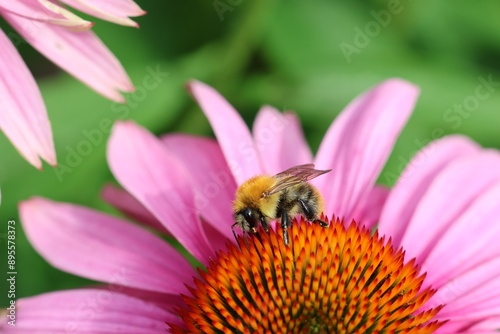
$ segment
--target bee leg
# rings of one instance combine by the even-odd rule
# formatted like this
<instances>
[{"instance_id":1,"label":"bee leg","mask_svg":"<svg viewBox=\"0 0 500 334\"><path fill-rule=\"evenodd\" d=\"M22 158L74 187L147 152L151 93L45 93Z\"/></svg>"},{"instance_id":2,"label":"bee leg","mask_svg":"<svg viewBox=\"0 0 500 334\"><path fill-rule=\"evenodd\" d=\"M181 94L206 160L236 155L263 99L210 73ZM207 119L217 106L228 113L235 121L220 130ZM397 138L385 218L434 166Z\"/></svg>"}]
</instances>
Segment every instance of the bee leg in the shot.
<instances>
[{"instance_id":1,"label":"bee leg","mask_svg":"<svg viewBox=\"0 0 500 334\"><path fill-rule=\"evenodd\" d=\"M235 239L235 240L240 247L241 249L241 246L237 237L237 235L234 229L235 226L239 224L238 223L234 223L236 224L231 225L232 232ZM245 241L246 246L247 244L247 248L249 248L248 233L249 232L243 231L243 238Z\"/></svg>"},{"instance_id":2,"label":"bee leg","mask_svg":"<svg viewBox=\"0 0 500 334\"><path fill-rule=\"evenodd\" d=\"M283 231L283 236L284 244L287 245L289 244L289 237L288 230L291 218L290 220L290 218L286 212L283 212L281 219L281 224Z\"/></svg>"},{"instance_id":3,"label":"bee leg","mask_svg":"<svg viewBox=\"0 0 500 334\"><path fill-rule=\"evenodd\" d=\"M235 231L234 228L237 224L238 223L233 223L235 224L231 225L232 232L234 237L236 241L237 243L238 241L237 236Z\"/></svg>"},{"instance_id":4,"label":"bee leg","mask_svg":"<svg viewBox=\"0 0 500 334\"><path fill-rule=\"evenodd\" d=\"M267 221L266 221L264 217L261 217L260 219L261 225L266 233L269 234L269 225Z\"/></svg>"},{"instance_id":5,"label":"bee leg","mask_svg":"<svg viewBox=\"0 0 500 334\"><path fill-rule=\"evenodd\" d=\"M307 219L312 222L318 224L322 227L328 227L329 225L328 223L316 217L317 213L313 212L313 209L308 205L306 203L303 199L298 199L298 201L306 218Z\"/></svg>"},{"instance_id":6,"label":"bee leg","mask_svg":"<svg viewBox=\"0 0 500 334\"><path fill-rule=\"evenodd\" d=\"M298 201L304 215L308 221L312 221L314 220L316 215L313 211L313 210L304 200L299 198Z\"/></svg>"},{"instance_id":7,"label":"bee leg","mask_svg":"<svg viewBox=\"0 0 500 334\"><path fill-rule=\"evenodd\" d=\"M322 227L325 228L329 226L329 223L324 221L320 219L316 219L312 221L314 222L312 223L316 223L318 224Z\"/></svg>"}]
</instances>

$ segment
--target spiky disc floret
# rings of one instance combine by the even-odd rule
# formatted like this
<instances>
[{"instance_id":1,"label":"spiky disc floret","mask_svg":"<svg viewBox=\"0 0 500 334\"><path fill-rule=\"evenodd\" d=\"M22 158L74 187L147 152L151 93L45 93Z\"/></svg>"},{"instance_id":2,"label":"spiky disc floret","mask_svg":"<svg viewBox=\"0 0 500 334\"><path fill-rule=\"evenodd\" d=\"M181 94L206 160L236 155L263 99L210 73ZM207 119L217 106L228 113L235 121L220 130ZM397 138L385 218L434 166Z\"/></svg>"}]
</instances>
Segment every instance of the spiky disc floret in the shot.
<instances>
[{"instance_id":1,"label":"spiky disc floret","mask_svg":"<svg viewBox=\"0 0 500 334\"><path fill-rule=\"evenodd\" d=\"M177 310L187 328L172 327L172 333L432 333L443 324L432 319L442 307L421 311L421 306L433 295L434 290L420 290L425 275L420 275L414 261L404 262L404 251L393 249L390 242L353 223L347 228L338 220L332 220L329 229L305 222L294 222L290 231L293 240L289 246L284 245L281 235L272 230L268 235L264 233L251 237L248 243L239 238L240 249L234 245L229 245L227 253L221 252L205 271L200 271L201 279L195 279L195 288L191 288L192 297L184 297L189 308Z\"/></svg>"}]
</instances>

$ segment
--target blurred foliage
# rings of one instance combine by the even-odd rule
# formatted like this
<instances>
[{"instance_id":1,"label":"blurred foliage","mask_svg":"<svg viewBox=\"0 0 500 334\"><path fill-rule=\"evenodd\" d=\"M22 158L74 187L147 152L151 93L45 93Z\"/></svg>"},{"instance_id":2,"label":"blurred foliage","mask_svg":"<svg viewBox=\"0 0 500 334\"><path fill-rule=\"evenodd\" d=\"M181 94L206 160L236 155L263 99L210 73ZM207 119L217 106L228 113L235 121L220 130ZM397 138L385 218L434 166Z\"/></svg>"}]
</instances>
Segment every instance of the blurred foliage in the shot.
<instances>
[{"instance_id":1,"label":"blurred foliage","mask_svg":"<svg viewBox=\"0 0 500 334\"><path fill-rule=\"evenodd\" d=\"M212 135L208 123L197 106L183 89L184 82L193 77L214 86L238 109L250 125L260 105L269 104L283 110L293 110L301 117L307 139L315 151L328 126L347 103L363 91L389 77L401 77L421 86L422 93L413 115L399 140L379 182L391 185L395 180L384 175L397 174L412 155L427 142L447 134L460 133L471 137L483 146L500 148L499 126L500 86L500 23L497 19L499 4L497 0L468 1L458 0L451 4L442 0L398 1L333 1L321 0L310 2L294 0L216 1L137 1L149 14L136 19L141 29L128 28L97 20L94 30L121 61L138 89L137 93L127 95L128 104L120 106L104 99L51 64L24 42L18 48L38 80L52 123L58 158L61 165L75 165L62 175L48 165L41 173L26 163L4 137L0 138L0 183L2 196L0 237L5 236L7 219L18 220L17 203L32 196L41 196L113 212L98 196L102 185L113 180L106 163L105 153L109 127L101 129L102 124L119 119L133 119L157 134L176 131ZM22 297L56 289L76 287L89 282L54 269L35 252L18 228L18 296ZM481 83L479 78L493 81L491 95L478 103L466 118L448 110L470 98ZM154 69L168 73L153 90L146 91L140 82ZM90 134L95 135L91 150L79 160L72 154ZM222 1L229 9L221 14L214 6ZM352 53L346 57L346 48ZM0 26L8 30L3 21Z\"/></svg>"}]
</instances>

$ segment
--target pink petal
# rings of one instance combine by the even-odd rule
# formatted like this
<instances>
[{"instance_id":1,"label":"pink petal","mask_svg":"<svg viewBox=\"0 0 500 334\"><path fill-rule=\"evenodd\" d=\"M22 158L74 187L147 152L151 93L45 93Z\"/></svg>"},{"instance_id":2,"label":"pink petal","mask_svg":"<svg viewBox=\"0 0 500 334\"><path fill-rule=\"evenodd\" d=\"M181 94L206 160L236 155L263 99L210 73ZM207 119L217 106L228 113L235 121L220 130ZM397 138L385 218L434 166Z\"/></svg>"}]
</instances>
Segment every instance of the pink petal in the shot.
<instances>
[{"instance_id":1,"label":"pink petal","mask_svg":"<svg viewBox=\"0 0 500 334\"><path fill-rule=\"evenodd\" d=\"M473 323L486 318L496 316L500 313L500 295L499 291L500 287L500 282L496 281L492 284L487 284L486 287L482 287L475 291L476 297L472 300L468 299L467 303L463 302L453 310L449 309L443 315L443 319L445 317L449 318L453 317L462 320L467 319ZM460 304L456 301L453 306Z\"/></svg>"},{"instance_id":2,"label":"pink petal","mask_svg":"<svg viewBox=\"0 0 500 334\"><path fill-rule=\"evenodd\" d=\"M310 149L304 137L298 117L294 114L289 112L283 114L271 106L263 106L259 112L254 123L253 130L255 144L265 166L264 167L267 173L274 175L291 167L302 164L311 163L313 159Z\"/></svg>"},{"instance_id":3,"label":"pink petal","mask_svg":"<svg viewBox=\"0 0 500 334\"><path fill-rule=\"evenodd\" d=\"M383 235L391 235L395 247L400 247L401 243L402 237L422 197L426 192L435 178L447 166L460 158L479 151L479 147L474 143L465 137L459 136L449 136L433 142L423 148L408 164L389 196L381 215L379 226L379 232Z\"/></svg>"},{"instance_id":4,"label":"pink petal","mask_svg":"<svg viewBox=\"0 0 500 334\"><path fill-rule=\"evenodd\" d=\"M151 291L139 289L135 289L127 287L116 285L106 285L99 288L104 289L108 289L140 299L154 304L170 312L171 312L176 308L180 306L185 306L184 300L180 294L166 294L155 291Z\"/></svg>"},{"instance_id":5,"label":"pink petal","mask_svg":"<svg viewBox=\"0 0 500 334\"><path fill-rule=\"evenodd\" d=\"M441 304L447 304L438 315L438 319L445 320L450 320L442 329L447 332L457 332L463 328L468 328L488 319L498 317L500 310L500 257L487 262L460 276L454 278L446 284L438 289L436 293L425 306L430 307Z\"/></svg>"},{"instance_id":6,"label":"pink petal","mask_svg":"<svg viewBox=\"0 0 500 334\"><path fill-rule=\"evenodd\" d=\"M436 287L437 291L428 302L428 307L433 307L442 304L447 304L447 306L442 312L446 315L451 315L454 311L463 307L463 305L474 303L481 297L481 291L489 291L489 297L500 294L500 289L496 289L492 290L492 287L498 287L500 284L500 258L497 257L484 262L465 272L449 277L449 280L442 285L438 284ZM496 301L500 306L500 298ZM444 264L448 259L445 259L442 263ZM478 303L478 308L481 306Z\"/></svg>"},{"instance_id":7,"label":"pink petal","mask_svg":"<svg viewBox=\"0 0 500 334\"><path fill-rule=\"evenodd\" d=\"M189 263L174 249L159 237L131 223L76 205L55 202L41 198L34 198L20 204L20 214L24 229L33 247L53 266L70 273L91 279L142 289L167 293L177 293L185 291L184 282L190 282L194 272Z\"/></svg>"},{"instance_id":8,"label":"pink petal","mask_svg":"<svg viewBox=\"0 0 500 334\"><path fill-rule=\"evenodd\" d=\"M484 262L496 257L500 257L500 211L500 180L495 185L477 196L461 216L455 218L456 222L437 240L430 254L422 265L423 270L428 272L426 280L435 287L440 286L454 277L475 267Z\"/></svg>"},{"instance_id":9,"label":"pink petal","mask_svg":"<svg viewBox=\"0 0 500 334\"><path fill-rule=\"evenodd\" d=\"M126 191L111 184L106 184L101 191L101 197L109 204L115 207L125 215L140 223L144 224L162 233L162 234L171 235L166 229L145 207Z\"/></svg>"},{"instance_id":10,"label":"pink petal","mask_svg":"<svg viewBox=\"0 0 500 334\"><path fill-rule=\"evenodd\" d=\"M243 120L234 108L213 88L203 83L194 80L189 82L187 87L202 109L209 121L225 156L225 157L238 185L242 183L251 177L264 173L264 169L258 152L256 148L251 134Z\"/></svg>"},{"instance_id":11,"label":"pink petal","mask_svg":"<svg viewBox=\"0 0 500 334\"><path fill-rule=\"evenodd\" d=\"M230 226L233 220L233 214L231 204L234 199L236 190L236 184L232 174L224 158L222 151L216 141L212 139L179 134L163 136L162 140L168 152L175 156L181 162L189 180L195 196L195 207L198 214L204 218L217 230L228 238L232 238L232 235Z\"/></svg>"},{"instance_id":12,"label":"pink petal","mask_svg":"<svg viewBox=\"0 0 500 334\"><path fill-rule=\"evenodd\" d=\"M102 42L90 31L75 32L66 30L60 27L27 19L5 12L4 17L32 46L63 69L71 74L107 98L119 102L125 102L119 91L125 91L129 92L135 90L118 60L112 54Z\"/></svg>"},{"instance_id":13,"label":"pink petal","mask_svg":"<svg viewBox=\"0 0 500 334\"><path fill-rule=\"evenodd\" d=\"M137 27L138 25L133 21L128 18L129 17L144 15L145 13L133 0L108 0L104 1L100 0L62 0L64 3L92 16L118 24Z\"/></svg>"},{"instance_id":14,"label":"pink petal","mask_svg":"<svg viewBox=\"0 0 500 334\"><path fill-rule=\"evenodd\" d=\"M175 309L187 306L184 301L180 294L166 294L155 291L155 292L145 290L137 289L116 285L106 285L99 288L102 290L109 290L113 291L130 296L155 305L163 309L168 312L175 314ZM183 320L179 317L172 317L167 323L172 324L179 326L184 326Z\"/></svg>"},{"instance_id":15,"label":"pink petal","mask_svg":"<svg viewBox=\"0 0 500 334\"><path fill-rule=\"evenodd\" d=\"M204 233L209 241L213 250L219 251L227 248L227 242L229 237L229 241L235 243L236 241L233 236L229 231L231 230L231 225L233 224L233 220L221 222L219 222L220 226L215 227L215 224L207 222L205 219L201 218L202 226ZM220 232L221 229L227 229L224 233ZM208 262L204 262L204 264L208 264Z\"/></svg>"},{"instance_id":16,"label":"pink petal","mask_svg":"<svg viewBox=\"0 0 500 334\"><path fill-rule=\"evenodd\" d=\"M419 264L423 263L437 242L452 224L464 213L474 200L484 192L500 178L500 155L492 151L486 151L464 157L447 166L434 180L419 203L402 237L401 242L406 251L408 258L416 257Z\"/></svg>"},{"instance_id":17,"label":"pink petal","mask_svg":"<svg viewBox=\"0 0 500 334\"><path fill-rule=\"evenodd\" d=\"M366 200L391 151L395 141L411 113L418 95L418 88L408 82L398 79L392 79L386 81L365 93L349 104L330 127L320 147L315 160L316 167L322 169L332 169L333 171L317 179L313 183L317 184L326 199L326 212L342 217L349 221L353 218L356 205Z\"/></svg>"},{"instance_id":18,"label":"pink petal","mask_svg":"<svg viewBox=\"0 0 500 334\"><path fill-rule=\"evenodd\" d=\"M53 2L46 0L39 0L35 1L31 0L20 0L16 1L0 0L0 9L31 20L39 21L61 26L73 30L78 31L90 29L93 25L93 23L82 19L66 9Z\"/></svg>"},{"instance_id":19,"label":"pink petal","mask_svg":"<svg viewBox=\"0 0 500 334\"><path fill-rule=\"evenodd\" d=\"M498 334L497 330L493 329L493 327L488 330L484 330L478 329L473 328L474 323L468 319L463 319L454 319L453 321L449 321L442 326L433 333L436 334ZM481 321L480 319L476 321Z\"/></svg>"},{"instance_id":20,"label":"pink petal","mask_svg":"<svg viewBox=\"0 0 500 334\"><path fill-rule=\"evenodd\" d=\"M15 48L5 34L0 30L0 84L0 127L5 134L26 160L39 169L42 167L40 157L52 165L56 165L56 158L50 124L42 98L34 79Z\"/></svg>"},{"instance_id":21,"label":"pink petal","mask_svg":"<svg viewBox=\"0 0 500 334\"><path fill-rule=\"evenodd\" d=\"M154 305L136 298L109 290L93 289L82 289L80 290L73 290L52 292L33 297L18 300L16 304L17 311L15 327L7 324L7 319L4 315L0 321L1 332L5 334L14 333L46 334L61 333L97 333L101 334L122 333L142 333L155 334L164 333L168 330L167 321L176 321L177 316Z\"/></svg>"},{"instance_id":22,"label":"pink petal","mask_svg":"<svg viewBox=\"0 0 500 334\"><path fill-rule=\"evenodd\" d=\"M477 333L481 333L483 334L485 333L498 334L498 329L500 329L500 316L497 315L497 316L489 318L473 326L472 329L467 332L468 333L473 331L477 331Z\"/></svg>"},{"instance_id":23,"label":"pink petal","mask_svg":"<svg viewBox=\"0 0 500 334\"><path fill-rule=\"evenodd\" d=\"M364 203L356 210L354 215L356 218L358 223L360 223L370 229L374 227L376 223L379 223L380 215L390 191L389 189L382 186L375 186L370 192L368 197Z\"/></svg>"},{"instance_id":24,"label":"pink petal","mask_svg":"<svg viewBox=\"0 0 500 334\"><path fill-rule=\"evenodd\" d=\"M196 212L194 193L182 165L173 155L168 152L160 141L144 129L132 122L117 122L113 128L108 144L108 163L115 177L126 190L131 194L154 215L191 254L205 264L216 251L208 240L203 230Z\"/></svg>"}]
</instances>

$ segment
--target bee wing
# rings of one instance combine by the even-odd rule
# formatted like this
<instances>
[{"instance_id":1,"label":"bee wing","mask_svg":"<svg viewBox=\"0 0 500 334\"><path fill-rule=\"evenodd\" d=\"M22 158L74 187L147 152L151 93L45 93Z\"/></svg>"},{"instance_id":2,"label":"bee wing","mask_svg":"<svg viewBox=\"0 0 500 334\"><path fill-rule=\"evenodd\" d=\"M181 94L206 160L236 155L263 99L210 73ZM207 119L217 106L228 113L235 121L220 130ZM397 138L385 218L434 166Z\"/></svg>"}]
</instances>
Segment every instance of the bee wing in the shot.
<instances>
[{"instance_id":1,"label":"bee wing","mask_svg":"<svg viewBox=\"0 0 500 334\"><path fill-rule=\"evenodd\" d=\"M268 196L281 191L291 186L304 182L311 180L323 174L327 173L331 171L331 169L327 170L318 170L314 169L314 164L305 164L296 166L275 175L278 180L278 182L262 195L264 196Z\"/></svg>"},{"instance_id":2,"label":"bee wing","mask_svg":"<svg viewBox=\"0 0 500 334\"><path fill-rule=\"evenodd\" d=\"M309 164L297 165L275 175L277 178L281 177L298 175L305 172L314 171L315 169L314 170L315 165L311 163Z\"/></svg>"}]
</instances>

